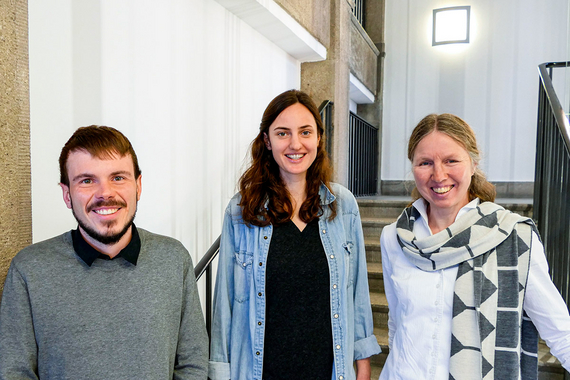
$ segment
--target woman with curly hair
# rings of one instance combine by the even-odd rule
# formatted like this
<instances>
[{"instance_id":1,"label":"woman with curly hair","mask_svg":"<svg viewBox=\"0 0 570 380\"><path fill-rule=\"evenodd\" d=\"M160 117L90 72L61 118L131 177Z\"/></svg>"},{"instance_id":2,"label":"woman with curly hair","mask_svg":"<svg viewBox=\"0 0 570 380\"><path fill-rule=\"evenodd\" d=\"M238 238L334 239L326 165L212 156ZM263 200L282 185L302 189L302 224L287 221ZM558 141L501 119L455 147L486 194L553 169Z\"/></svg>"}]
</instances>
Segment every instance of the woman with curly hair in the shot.
<instances>
[{"instance_id":1,"label":"woman with curly hair","mask_svg":"<svg viewBox=\"0 0 570 380\"><path fill-rule=\"evenodd\" d=\"M212 380L279 379L370 379L370 357L380 351L374 335L369 295L362 228L357 204L352 194L346 188L331 182L332 171L324 145L324 130L317 107L308 95L300 91L290 90L281 94L271 101L264 113L258 134L251 146L252 163L239 180L239 193L232 198L225 212L215 293L209 376Z\"/></svg>"}]
</instances>

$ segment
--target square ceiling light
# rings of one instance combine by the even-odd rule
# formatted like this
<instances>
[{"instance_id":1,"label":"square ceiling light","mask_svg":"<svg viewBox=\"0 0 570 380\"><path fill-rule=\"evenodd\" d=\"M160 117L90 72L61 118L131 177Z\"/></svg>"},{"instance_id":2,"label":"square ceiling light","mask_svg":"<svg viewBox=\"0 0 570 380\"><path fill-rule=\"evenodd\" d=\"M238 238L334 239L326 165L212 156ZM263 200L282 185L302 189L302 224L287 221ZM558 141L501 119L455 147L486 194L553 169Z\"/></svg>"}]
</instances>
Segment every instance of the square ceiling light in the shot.
<instances>
[{"instance_id":1,"label":"square ceiling light","mask_svg":"<svg viewBox=\"0 0 570 380\"><path fill-rule=\"evenodd\" d=\"M433 10L433 23L432 46L461 43L469 43L470 17L470 6L454 6L456 7L451 7L436 9Z\"/></svg>"}]
</instances>

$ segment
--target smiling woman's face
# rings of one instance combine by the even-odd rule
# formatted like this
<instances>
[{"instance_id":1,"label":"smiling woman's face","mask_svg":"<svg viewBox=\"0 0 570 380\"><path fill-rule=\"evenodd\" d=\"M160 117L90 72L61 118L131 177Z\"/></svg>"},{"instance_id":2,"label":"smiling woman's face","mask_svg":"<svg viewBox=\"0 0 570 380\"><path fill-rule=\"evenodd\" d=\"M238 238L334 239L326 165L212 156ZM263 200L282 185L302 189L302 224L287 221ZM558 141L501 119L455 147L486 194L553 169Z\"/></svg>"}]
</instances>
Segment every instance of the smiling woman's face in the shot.
<instances>
[{"instance_id":1,"label":"smiling woman's face","mask_svg":"<svg viewBox=\"0 0 570 380\"><path fill-rule=\"evenodd\" d=\"M305 106L300 103L296 103L283 110L271 125L267 133L264 137L267 148L272 151L272 155L279 167L281 177L286 184L299 179L305 179L308 169L316 159L319 141L320 141L314 116Z\"/></svg>"},{"instance_id":2,"label":"smiling woman's face","mask_svg":"<svg viewBox=\"0 0 570 380\"><path fill-rule=\"evenodd\" d=\"M469 203L468 191L471 181L471 177L474 173L475 167L466 149L449 136L436 130L422 138L415 150L412 162L413 173L417 189L421 195L430 204L430 214L451 213L457 214L462 207Z\"/></svg>"}]
</instances>

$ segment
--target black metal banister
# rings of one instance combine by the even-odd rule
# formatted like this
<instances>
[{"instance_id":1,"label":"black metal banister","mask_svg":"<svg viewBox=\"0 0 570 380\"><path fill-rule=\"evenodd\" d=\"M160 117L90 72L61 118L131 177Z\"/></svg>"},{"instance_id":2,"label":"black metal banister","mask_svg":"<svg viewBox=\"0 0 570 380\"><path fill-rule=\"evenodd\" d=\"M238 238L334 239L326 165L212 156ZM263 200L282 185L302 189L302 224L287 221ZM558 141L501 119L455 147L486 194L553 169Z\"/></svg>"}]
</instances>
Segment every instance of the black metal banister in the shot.
<instances>
[{"instance_id":1,"label":"black metal banister","mask_svg":"<svg viewBox=\"0 0 570 380\"><path fill-rule=\"evenodd\" d=\"M570 165L570 129L567 117L556 94L552 81L553 69L570 67L570 62L543 63L539 67L540 82L535 170L535 180L533 210L533 216L540 232L548 261L550 265L550 276L568 305L570 305Z\"/></svg>"},{"instance_id":2,"label":"black metal banister","mask_svg":"<svg viewBox=\"0 0 570 380\"><path fill-rule=\"evenodd\" d=\"M324 100L319 107L319 111L321 118L325 131L325 148L328 154L332 163L333 153L334 125L333 122L333 109L334 103L329 100Z\"/></svg>"},{"instance_id":3,"label":"black metal banister","mask_svg":"<svg viewBox=\"0 0 570 380\"><path fill-rule=\"evenodd\" d=\"M557 62L555 63L547 63L539 65L539 71L542 83L545 89L545 94L549 101L555 120L566 143L567 149L570 149L570 128L568 119L558 98L555 91L552 80L552 68L566 68L570 67L570 62ZM565 125L565 128L561 127Z\"/></svg>"},{"instance_id":4,"label":"black metal banister","mask_svg":"<svg viewBox=\"0 0 570 380\"><path fill-rule=\"evenodd\" d=\"M356 196L375 195L378 191L378 175L379 129L354 113L350 112L349 117L349 137L348 186L349 190Z\"/></svg>"},{"instance_id":5,"label":"black metal banister","mask_svg":"<svg viewBox=\"0 0 570 380\"><path fill-rule=\"evenodd\" d=\"M196 265L194 269L196 280L197 281L207 269L212 262L215 258L219 250L221 234L215 241L202 258Z\"/></svg>"},{"instance_id":6,"label":"black metal banister","mask_svg":"<svg viewBox=\"0 0 570 380\"><path fill-rule=\"evenodd\" d=\"M204 272L206 272L206 288L205 311L205 319L208 336L211 336L211 331L212 309L213 288L212 281L213 283L212 263L219 251L221 234L215 241L202 258L194 268L194 273L196 278L196 282L200 279Z\"/></svg>"}]
</instances>

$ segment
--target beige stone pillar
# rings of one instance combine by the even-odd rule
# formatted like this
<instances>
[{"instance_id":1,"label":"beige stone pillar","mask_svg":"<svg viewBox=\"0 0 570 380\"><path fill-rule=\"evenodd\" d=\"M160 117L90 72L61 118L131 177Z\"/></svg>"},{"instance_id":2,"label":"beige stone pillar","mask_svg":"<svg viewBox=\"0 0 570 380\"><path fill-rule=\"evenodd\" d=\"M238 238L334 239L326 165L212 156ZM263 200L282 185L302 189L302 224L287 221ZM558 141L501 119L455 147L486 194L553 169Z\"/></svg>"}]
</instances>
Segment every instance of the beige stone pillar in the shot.
<instances>
[{"instance_id":1,"label":"beige stone pillar","mask_svg":"<svg viewBox=\"0 0 570 380\"><path fill-rule=\"evenodd\" d=\"M19 250L31 243L31 194L29 109L28 54L28 21L27 0L0 0L0 179L0 291L2 290L6 274L10 261Z\"/></svg>"},{"instance_id":2,"label":"beige stone pillar","mask_svg":"<svg viewBox=\"0 0 570 380\"><path fill-rule=\"evenodd\" d=\"M346 186L348 181L348 139L349 130L348 126L349 110L349 67L351 12L350 0L331 0L330 7L331 14L330 21L330 44L327 48L327 59L321 62L303 63L301 69L301 89L311 95L318 105L324 100L332 100L334 104L333 118L334 124L333 159L335 174L334 181Z\"/></svg>"}]
</instances>

